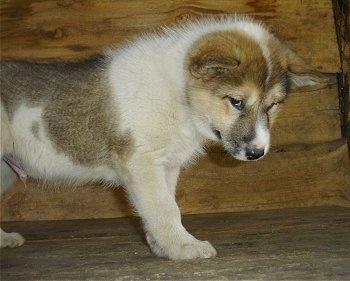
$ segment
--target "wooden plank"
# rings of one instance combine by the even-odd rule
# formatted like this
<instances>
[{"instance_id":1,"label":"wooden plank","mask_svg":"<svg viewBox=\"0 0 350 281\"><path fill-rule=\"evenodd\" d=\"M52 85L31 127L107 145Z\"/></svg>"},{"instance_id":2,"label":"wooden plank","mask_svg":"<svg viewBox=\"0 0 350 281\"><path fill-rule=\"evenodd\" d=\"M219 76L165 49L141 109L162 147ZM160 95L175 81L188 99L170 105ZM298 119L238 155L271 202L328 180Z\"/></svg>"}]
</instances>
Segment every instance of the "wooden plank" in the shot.
<instances>
[{"instance_id":1,"label":"wooden plank","mask_svg":"<svg viewBox=\"0 0 350 281\"><path fill-rule=\"evenodd\" d=\"M174 1L160 1L155 0L147 1L111 1L107 0L95 1L73 1L67 0L61 1L49 0L45 1L37 0L6 1L2 0L0 8L1 44L1 53L2 59L13 59L43 61L54 61L58 60L73 61L83 59L100 54L108 47L119 45L137 34L157 28L161 25L184 22L188 19L198 18L204 15L212 15L242 13L252 16L265 22L271 29L279 34L293 48L313 66L323 71L334 73L340 71L340 65L333 21L332 5L331 1L310 0L306 1L250 1L246 0L234 1L213 1L209 0L197 1L180 0Z\"/></svg>"},{"instance_id":2,"label":"wooden plank","mask_svg":"<svg viewBox=\"0 0 350 281\"><path fill-rule=\"evenodd\" d=\"M201 213L231 211L238 211L330 205L345 206L350 207L350 179L348 151L345 139L329 143L281 146L264 159L256 162L243 162L234 160L220 149L213 148L208 157L201 159L197 165L188 170L184 171L180 179L178 191L178 202L183 213ZM3 196L1 207L1 221L30 220L51 220L89 218L107 218L127 216L132 214L122 191L105 190L89 186L82 187L72 191L68 188L55 192L36 187L36 182L30 182L25 189L22 183L18 185Z\"/></svg>"},{"instance_id":3,"label":"wooden plank","mask_svg":"<svg viewBox=\"0 0 350 281\"><path fill-rule=\"evenodd\" d=\"M337 86L334 84L324 88L315 87L290 93L290 94L273 127L271 140L273 146L285 145L299 143L306 143L304 144L327 142L333 141L341 138L339 110L338 91Z\"/></svg>"},{"instance_id":4,"label":"wooden plank","mask_svg":"<svg viewBox=\"0 0 350 281\"><path fill-rule=\"evenodd\" d=\"M331 205L350 206L350 178L348 152L345 139L329 143L324 143L316 145L293 145L276 148L276 151L258 162L242 162L233 160L225 153L210 153L208 159L203 159L201 163L183 174L185 182L181 182L178 194L180 205L186 213L201 213L221 211L242 211L252 209L288 208L314 206Z\"/></svg>"},{"instance_id":5,"label":"wooden plank","mask_svg":"<svg viewBox=\"0 0 350 281\"><path fill-rule=\"evenodd\" d=\"M348 237L350 226L350 208L316 208L288 209L275 211L262 211L235 213L197 215L185 216L183 220L185 226L198 238L210 240L218 251L218 257L207 260L169 261L158 258L151 254L142 239L139 230L139 225L135 220L119 219L75 221L4 223L5 228L22 232L27 238L27 243L18 249L3 249L1 253L1 280L125 280L190 280L194 281L201 280L350 280L350 241Z\"/></svg>"}]
</instances>

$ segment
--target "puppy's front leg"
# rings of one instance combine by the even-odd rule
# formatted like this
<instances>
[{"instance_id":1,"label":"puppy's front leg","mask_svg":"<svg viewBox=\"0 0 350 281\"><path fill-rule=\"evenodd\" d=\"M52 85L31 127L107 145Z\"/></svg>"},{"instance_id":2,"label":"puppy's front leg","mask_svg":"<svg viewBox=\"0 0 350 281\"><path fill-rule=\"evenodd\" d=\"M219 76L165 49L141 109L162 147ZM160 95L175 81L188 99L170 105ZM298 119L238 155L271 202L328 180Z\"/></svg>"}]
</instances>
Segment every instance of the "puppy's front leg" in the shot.
<instances>
[{"instance_id":1,"label":"puppy's front leg","mask_svg":"<svg viewBox=\"0 0 350 281\"><path fill-rule=\"evenodd\" d=\"M170 192L174 197L175 199L176 192L176 188L180 171L180 167L169 167L165 168L165 175L167 183L168 188Z\"/></svg>"},{"instance_id":2,"label":"puppy's front leg","mask_svg":"<svg viewBox=\"0 0 350 281\"><path fill-rule=\"evenodd\" d=\"M132 164L131 173L131 181L126 187L133 203L143 221L145 229L147 233L147 240L153 252L159 256L164 256L173 259L209 258L215 256L216 252L209 242L198 240L186 231L181 222L181 216L180 211L176 203L174 193L174 187L169 187L166 178L166 170L163 165L157 164L150 159L139 159Z\"/></svg>"},{"instance_id":3,"label":"puppy's front leg","mask_svg":"<svg viewBox=\"0 0 350 281\"><path fill-rule=\"evenodd\" d=\"M13 248L21 246L25 241L25 240L20 234L15 232L9 233L7 233L0 228L0 248L8 247Z\"/></svg>"}]
</instances>

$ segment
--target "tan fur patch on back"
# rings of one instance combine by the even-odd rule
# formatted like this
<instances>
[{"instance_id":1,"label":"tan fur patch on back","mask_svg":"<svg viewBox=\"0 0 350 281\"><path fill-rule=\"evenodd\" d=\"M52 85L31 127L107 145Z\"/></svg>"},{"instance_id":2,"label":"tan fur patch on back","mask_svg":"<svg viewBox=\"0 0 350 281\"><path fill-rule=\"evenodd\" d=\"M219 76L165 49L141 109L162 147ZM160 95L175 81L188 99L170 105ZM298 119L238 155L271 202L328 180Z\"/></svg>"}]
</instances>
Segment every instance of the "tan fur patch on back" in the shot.
<instances>
[{"instance_id":1,"label":"tan fur patch on back","mask_svg":"<svg viewBox=\"0 0 350 281\"><path fill-rule=\"evenodd\" d=\"M66 65L42 65L15 63L11 63L3 66L4 74L1 81L3 86L1 92L5 107L11 118L22 103L29 107L43 107L43 113L42 117L44 128L39 128L38 124L33 124L31 129L34 136L38 137L39 130L43 129L58 153L63 153L72 159L74 163L88 166L113 165L113 158L116 156L124 160L133 150L133 141L130 134L120 132L117 125L118 112L116 112L116 105L112 106L107 82L100 64L96 62L89 62L80 64ZM13 81L17 77L21 77L21 81Z\"/></svg>"}]
</instances>

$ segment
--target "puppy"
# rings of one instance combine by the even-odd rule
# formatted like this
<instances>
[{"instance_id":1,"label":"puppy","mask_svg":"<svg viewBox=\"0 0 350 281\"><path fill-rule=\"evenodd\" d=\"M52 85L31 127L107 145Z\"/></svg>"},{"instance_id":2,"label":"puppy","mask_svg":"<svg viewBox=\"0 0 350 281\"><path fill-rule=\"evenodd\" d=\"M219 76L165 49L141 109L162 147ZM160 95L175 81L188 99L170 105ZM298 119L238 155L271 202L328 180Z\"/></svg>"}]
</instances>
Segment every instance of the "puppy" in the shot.
<instances>
[{"instance_id":1,"label":"puppy","mask_svg":"<svg viewBox=\"0 0 350 281\"><path fill-rule=\"evenodd\" d=\"M237 159L250 161L260 159L268 152L270 140L270 129L278 111L285 100L289 88L325 82L326 78L303 63L301 59L259 23L246 18L228 17L216 19L206 19L188 23L181 27L166 28L159 34L146 35L118 49L109 51L102 60L73 64L55 64L45 65L11 62L1 64L1 156L11 155L18 159L28 175L47 181L58 182L70 185L81 184L91 181L101 181L109 185L122 185L143 222L149 246L156 255L173 259L209 258L216 256L216 251L209 242L197 240L182 226L180 211L175 200L176 185L181 167L203 152L203 146L208 141L220 141L229 153ZM25 241L19 234L1 232L1 246L19 246ZM2 191L13 182L16 174L2 160L1 169Z\"/></svg>"}]
</instances>

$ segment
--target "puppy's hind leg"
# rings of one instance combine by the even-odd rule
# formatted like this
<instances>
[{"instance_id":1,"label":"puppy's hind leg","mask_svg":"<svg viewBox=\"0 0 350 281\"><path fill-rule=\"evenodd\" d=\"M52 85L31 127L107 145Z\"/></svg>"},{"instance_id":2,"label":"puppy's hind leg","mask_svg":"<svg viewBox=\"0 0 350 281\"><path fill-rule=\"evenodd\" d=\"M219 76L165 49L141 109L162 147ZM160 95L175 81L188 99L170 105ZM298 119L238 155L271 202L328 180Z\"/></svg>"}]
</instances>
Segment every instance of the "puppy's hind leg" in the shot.
<instances>
[{"instance_id":1,"label":"puppy's hind leg","mask_svg":"<svg viewBox=\"0 0 350 281\"><path fill-rule=\"evenodd\" d=\"M1 194L2 194L11 186L16 182L17 178L18 178L16 174L8 165L5 161L1 160ZM8 233L4 232L0 227L0 248L8 247L12 248L17 247L23 245L23 244L25 240L19 233L12 232L14 233Z\"/></svg>"},{"instance_id":2,"label":"puppy's hind leg","mask_svg":"<svg viewBox=\"0 0 350 281\"><path fill-rule=\"evenodd\" d=\"M3 160L1 160L1 172L0 176L1 180L0 187L1 187L1 191L0 193L1 195L17 181L18 177L17 175L9 165Z\"/></svg>"}]
</instances>

